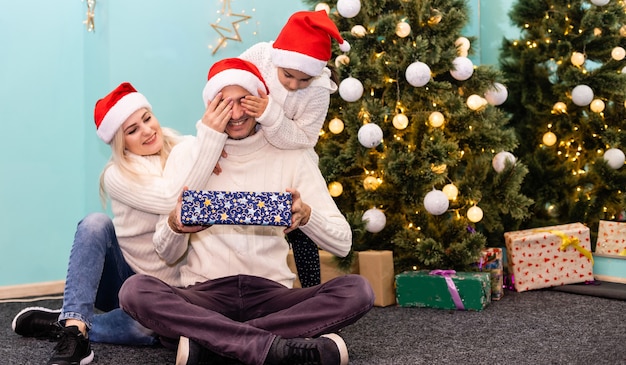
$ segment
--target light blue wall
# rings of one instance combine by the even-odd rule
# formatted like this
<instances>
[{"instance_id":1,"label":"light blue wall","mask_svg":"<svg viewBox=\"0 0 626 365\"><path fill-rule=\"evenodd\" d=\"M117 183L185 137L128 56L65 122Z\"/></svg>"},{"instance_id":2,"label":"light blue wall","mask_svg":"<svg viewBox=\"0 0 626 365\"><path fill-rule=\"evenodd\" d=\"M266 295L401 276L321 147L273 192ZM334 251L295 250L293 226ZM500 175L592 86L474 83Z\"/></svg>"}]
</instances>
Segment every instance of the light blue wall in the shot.
<instances>
[{"instance_id":1,"label":"light blue wall","mask_svg":"<svg viewBox=\"0 0 626 365\"><path fill-rule=\"evenodd\" d=\"M4 1L0 12L0 123L4 137L0 147L0 257L0 286L50 281L64 279L70 249L76 224L87 212L102 211L98 195L99 174L110 154L109 148L96 137L92 114L94 102L122 81L130 81L149 99L160 122L184 133L193 133L195 122L203 112L201 93L209 66L218 59L235 56L256 42L272 40L292 12L308 8L299 0L232 0L232 11L253 16L250 20L240 23L241 42L231 41L213 55L209 46L216 46L220 36L211 27L220 17L223 1L190 0L174 2L162 0L97 1L94 32L87 32L82 22L85 18L86 1ZM466 34L486 38L490 45L472 57L484 63L497 64L497 54L503 31L508 25L505 9L511 0L497 1L471 0L472 20ZM226 27L230 24L223 16L219 24Z\"/></svg>"}]
</instances>

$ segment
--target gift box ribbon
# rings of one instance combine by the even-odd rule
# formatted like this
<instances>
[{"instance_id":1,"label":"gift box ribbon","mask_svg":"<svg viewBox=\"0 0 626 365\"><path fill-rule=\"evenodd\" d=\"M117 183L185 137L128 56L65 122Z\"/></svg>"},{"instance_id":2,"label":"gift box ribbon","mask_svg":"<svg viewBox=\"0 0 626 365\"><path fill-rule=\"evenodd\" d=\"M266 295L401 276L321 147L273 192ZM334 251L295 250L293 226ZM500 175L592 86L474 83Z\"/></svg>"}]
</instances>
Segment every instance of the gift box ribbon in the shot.
<instances>
[{"instance_id":1,"label":"gift box ribbon","mask_svg":"<svg viewBox=\"0 0 626 365\"><path fill-rule=\"evenodd\" d=\"M432 275L436 275L443 276L446 281L447 285L453 301L455 305L458 310L463 310L465 309L461 298L451 276L457 273L455 270L433 270L428 274Z\"/></svg>"},{"instance_id":2,"label":"gift box ribbon","mask_svg":"<svg viewBox=\"0 0 626 365\"><path fill-rule=\"evenodd\" d=\"M559 248L560 251L566 251L567 247L571 245L583 255L588 258L593 266L594 261L593 257L590 251L579 245L580 242L578 238L574 237L570 237L562 231L554 230L538 230L538 232L548 232L557 236L561 238L562 242L561 246Z\"/></svg>"}]
</instances>

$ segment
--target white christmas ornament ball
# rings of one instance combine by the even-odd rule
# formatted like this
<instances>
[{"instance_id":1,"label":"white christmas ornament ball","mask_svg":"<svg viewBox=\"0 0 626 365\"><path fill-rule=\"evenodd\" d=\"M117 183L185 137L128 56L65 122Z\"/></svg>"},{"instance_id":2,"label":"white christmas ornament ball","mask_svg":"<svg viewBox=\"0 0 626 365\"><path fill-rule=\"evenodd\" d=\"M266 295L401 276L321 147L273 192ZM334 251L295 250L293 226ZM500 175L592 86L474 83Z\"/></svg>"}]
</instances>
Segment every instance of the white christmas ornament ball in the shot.
<instances>
[{"instance_id":1,"label":"white christmas ornament ball","mask_svg":"<svg viewBox=\"0 0 626 365\"><path fill-rule=\"evenodd\" d=\"M514 164L516 162L516 158L512 153L504 151L497 153L494 157L492 161L492 165L495 171L499 173L503 171L506 165L506 161L510 161L509 162Z\"/></svg>"},{"instance_id":2,"label":"white christmas ornament ball","mask_svg":"<svg viewBox=\"0 0 626 365\"><path fill-rule=\"evenodd\" d=\"M330 8L328 4L321 2L323 3L318 3L315 7L315 11L324 10L328 15L330 12Z\"/></svg>"},{"instance_id":3,"label":"white christmas ornament ball","mask_svg":"<svg viewBox=\"0 0 626 365\"><path fill-rule=\"evenodd\" d=\"M329 121L328 127L330 131L334 134L338 134L342 132L344 129L344 123L341 119L337 118L334 118Z\"/></svg>"},{"instance_id":4,"label":"white christmas ornament ball","mask_svg":"<svg viewBox=\"0 0 626 365\"><path fill-rule=\"evenodd\" d=\"M445 117L444 116L441 112L435 111L430 114L428 119L429 123L432 127L437 128L443 125L445 121Z\"/></svg>"},{"instance_id":5,"label":"white christmas ornament ball","mask_svg":"<svg viewBox=\"0 0 626 365\"><path fill-rule=\"evenodd\" d=\"M456 200L456 199L458 195L458 189L454 184L450 183L450 184L445 185L442 190L445 195L446 193L447 198L452 201Z\"/></svg>"},{"instance_id":6,"label":"white christmas ornament ball","mask_svg":"<svg viewBox=\"0 0 626 365\"><path fill-rule=\"evenodd\" d=\"M605 151L604 156L603 156L609 166L614 169L618 169L622 167L625 162L625 156L624 152L616 148L612 148Z\"/></svg>"},{"instance_id":7,"label":"white christmas ornament ball","mask_svg":"<svg viewBox=\"0 0 626 365\"><path fill-rule=\"evenodd\" d=\"M453 70L450 71L451 75L457 80L462 81L469 79L472 75L474 70L472 61L466 57L456 57L453 61Z\"/></svg>"},{"instance_id":8,"label":"white christmas ornament ball","mask_svg":"<svg viewBox=\"0 0 626 365\"><path fill-rule=\"evenodd\" d=\"M409 84L415 87L420 87L426 85L430 81L431 75L431 71L428 65L422 62L417 61L417 62L412 63L406 68L405 75L406 79Z\"/></svg>"},{"instance_id":9,"label":"white christmas ornament ball","mask_svg":"<svg viewBox=\"0 0 626 365\"><path fill-rule=\"evenodd\" d=\"M593 90L589 86L585 85L579 85L573 88L571 95L572 95L572 100L576 105L581 106L585 106L590 104L594 97Z\"/></svg>"},{"instance_id":10,"label":"white christmas ornament ball","mask_svg":"<svg viewBox=\"0 0 626 365\"><path fill-rule=\"evenodd\" d=\"M493 87L488 90L485 94L485 98L489 104L496 106L503 104L506 100L508 96L508 91L506 87L502 84L494 81Z\"/></svg>"},{"instance_id":11,"label":"white christmas ornament ball","mask_svg":"<svg viewBox=\"0 0 626 365\"><path fill-rule=\"evenodd\" d=\"M349 77L343 80L342 80L339 86L339 93L342 98L343 99L348 102L352 102L356 101L361 98L364 90L362 83L358 79L351 77Z\"/></svg>"},{"instance_id":12,"label":"white christmas ornament ball","mask_svg":"<svg viewBox=\"0 0 626 365\"><path fill-rule=\"evenodd\" d=\"M430 214L435 215L440 215L447 211L449 204L448 196L443 192L439 190L434 189L427 193L424 198L424 207Z\"/></svg>"},{"instance_id":13,"label":"white christmas ornament ball","mask_svg":"<svg viewBox=\"0 0 626 365\"><path fill-rule=\"evenodd\" d=\"M480 221L483 217L483 211L481 208L477 206L472 206L474 207L469 208L467 212L467 216L470 221L475 223Z\"/></svg>"},{"instance_id":14,"label":"white christmas ornament ball","mask_svg":"<svg viewBox=\"0 0 626 365\"><path fill-rule=\"evenodd\" d=\"M336 6L339 13L342 17L347 18L353 18L359 13L361 6L360 0L339 0Z\"/></svg>"},{"instance_id":15,"label":"white christmas ornament ball","mask_svg":"<svg viewBox=\"0 0 626 365\"><path fill-rule=\"evenodd\" d=\"M364 212L362 219L365 223L365 229L369 232L373 233L377 233L381 231L385 227L386 223L386 217L384 213L380 209L372 208Z\"/></svg>"},{"instance_id":16,"label":"white christmas ornament ball","mask_svg":"<svg viewBox=\"0 0 626 365\"><path fill-rule=\"evenodd\" d=\"M609 0L591 0L591 3L597 6L602 6L606 5L611 1Z\"/></svg>"},{"instance_id":17,"label":"white christmas ornament ball","mask_svg":"<svg viewBox=\"0 0 626 365\"><path fill-rule=\"evenodd\" d=\"M381 128L377 124L373 123L368 123L361 126L358 132L357 136L359 141L364 147L368 148L372 148L378 146L382 141L383 136L383 132Z\"/></svg>"}]
</instances>

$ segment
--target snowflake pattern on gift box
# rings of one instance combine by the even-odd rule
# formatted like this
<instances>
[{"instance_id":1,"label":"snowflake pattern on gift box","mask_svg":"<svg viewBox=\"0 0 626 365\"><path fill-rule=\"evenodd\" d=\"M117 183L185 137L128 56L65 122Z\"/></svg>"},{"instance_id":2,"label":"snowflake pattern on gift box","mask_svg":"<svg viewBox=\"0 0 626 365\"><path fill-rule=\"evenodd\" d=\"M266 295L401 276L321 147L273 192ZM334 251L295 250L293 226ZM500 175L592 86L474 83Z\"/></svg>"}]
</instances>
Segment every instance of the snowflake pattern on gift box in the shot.
<instances>
[{"instance_id":1,"label":"snowflake pattern on gift box","mask_svg":"<svg viewBox=\"0 0 626 365\"><path fill-rule=\"evenodd\" d=\"M183 192L183 201L181 211L181 222L186 225L211 225L216 224L239 225L288 226L291 222L291 215L292 197L291 193L265 192L239 192L217 191L204 191L188 190Z\"/></svg>"}]
</instances>

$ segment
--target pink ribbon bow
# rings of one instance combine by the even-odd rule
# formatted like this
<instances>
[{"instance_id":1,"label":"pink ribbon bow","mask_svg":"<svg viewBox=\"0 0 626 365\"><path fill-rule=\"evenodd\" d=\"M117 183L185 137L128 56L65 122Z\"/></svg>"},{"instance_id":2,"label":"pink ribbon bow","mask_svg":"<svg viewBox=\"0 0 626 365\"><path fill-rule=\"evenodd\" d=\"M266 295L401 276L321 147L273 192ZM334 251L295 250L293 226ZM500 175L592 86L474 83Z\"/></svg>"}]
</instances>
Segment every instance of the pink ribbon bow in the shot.
<instances>
[{"instance_id":1,"label":"pink ribbon bow","mask_svg":"<svg viewBox=\"0 0 626 365\"><path fill-rule=\"evenodd\" d=\"M430 271L429 275L436 275L443 276L446 281L447 285L453 301L455 305L458 310L463 310L465 309L461 298L451 276L456 274L456 270L444 270L439 269Z\"/></svg>"}]
</instances>

